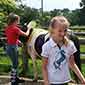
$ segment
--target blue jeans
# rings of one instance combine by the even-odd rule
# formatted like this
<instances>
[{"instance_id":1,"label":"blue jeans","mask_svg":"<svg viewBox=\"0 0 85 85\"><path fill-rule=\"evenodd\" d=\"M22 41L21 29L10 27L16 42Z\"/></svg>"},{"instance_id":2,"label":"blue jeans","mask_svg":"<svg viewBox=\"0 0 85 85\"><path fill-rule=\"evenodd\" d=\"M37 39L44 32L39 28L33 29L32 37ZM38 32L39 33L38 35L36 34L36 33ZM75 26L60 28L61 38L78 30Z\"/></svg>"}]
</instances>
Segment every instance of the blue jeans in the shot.
<instances>
[{"instance_id":1,"label":"blue jeans","mask_svg":"<svg viewBox=\"0 0 85 85\"><path fill-rule=\"evenodd\" d=\"M10 45L8 44L6 49L7 53L10 58L12 62L12 66L11 75L11 85L16 85L17 80L18 76L17 67L18 69L18 46L16 45Z\"/></svg>"},{"instance_id":2,"label":"blue jeans","mask_svg":"<svg viewBox=\"0 0 85 85\"><path fill-rule=\"evenodd\" d=\"M10 45L8 44L6 49L7 53L10 58L12 62L12 67L15 69L17 69L18 65L18 46L16 45Z\"/></svg>"}]
</instances>

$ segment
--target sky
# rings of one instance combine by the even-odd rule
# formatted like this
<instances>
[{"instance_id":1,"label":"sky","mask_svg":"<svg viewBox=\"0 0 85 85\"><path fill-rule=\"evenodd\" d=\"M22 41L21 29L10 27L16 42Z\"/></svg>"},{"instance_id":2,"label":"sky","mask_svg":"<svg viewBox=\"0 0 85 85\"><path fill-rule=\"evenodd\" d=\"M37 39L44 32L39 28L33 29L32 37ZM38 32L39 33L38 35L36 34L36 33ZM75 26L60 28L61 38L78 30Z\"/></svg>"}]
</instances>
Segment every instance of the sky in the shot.
<instances>
[{"instance_id":1,"label":"sky","mask_svg":"<svg viewBox=\"0 0 85 85\"><path fill-rule=\"evenodd\" d=\"M43 10L45 11L49 11L55 9L62 9L67 8L71 10L73 10L79 8L80 8L79 4L81 0L43 0ZM37 8L37 9L41 8L41 0L24 0L23 4L27 4L26 5L31 7L32 8Z\"/></svg>"}]
</instances>

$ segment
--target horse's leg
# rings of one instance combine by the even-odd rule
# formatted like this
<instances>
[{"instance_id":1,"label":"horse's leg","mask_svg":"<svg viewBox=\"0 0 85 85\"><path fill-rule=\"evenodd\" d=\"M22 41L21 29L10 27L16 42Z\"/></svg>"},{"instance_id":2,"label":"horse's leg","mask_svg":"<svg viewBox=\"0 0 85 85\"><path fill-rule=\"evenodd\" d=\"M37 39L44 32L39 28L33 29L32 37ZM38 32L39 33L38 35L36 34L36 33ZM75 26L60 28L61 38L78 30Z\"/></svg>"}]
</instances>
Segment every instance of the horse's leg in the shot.
<instances>
[{"instance_id":1,"label":"horse's leg","mask_svg":"<svg viewBox=\"0 0 85 85\"><path fill-rule=\"evenodd\" d=\"M32 58L33 64L34 76L34 80L32 81L37 81L38 79L38 75L36 62L36 56L32 54L31 56Z\"/></svg>"},{"instance_id":2,"label":"horse's leg","mask_svg":"<svg viewBox=\"0 0 85 85\"><path fill-rule=\"evenodd\" d=\"M33 50L32 46L29 46L28 52L32 60L33 64L34 77L34 81L37 81L38 79L37 67L36 62L36 56L37 58L35 51L34 53L34 48Z\"/></svg>"},{"instance_id":3,"label":"horse's leg","mask_svg":"<svg viewBox=\"0 0 85 85\"><path fill-rule=\"evenodd\" d=\"M27 46L24 42L22 49L22 55L23 67L23 72L22 70L23 76L27 76L28 66L28 55L27 50Z\"/></svg>"}]
</instances>

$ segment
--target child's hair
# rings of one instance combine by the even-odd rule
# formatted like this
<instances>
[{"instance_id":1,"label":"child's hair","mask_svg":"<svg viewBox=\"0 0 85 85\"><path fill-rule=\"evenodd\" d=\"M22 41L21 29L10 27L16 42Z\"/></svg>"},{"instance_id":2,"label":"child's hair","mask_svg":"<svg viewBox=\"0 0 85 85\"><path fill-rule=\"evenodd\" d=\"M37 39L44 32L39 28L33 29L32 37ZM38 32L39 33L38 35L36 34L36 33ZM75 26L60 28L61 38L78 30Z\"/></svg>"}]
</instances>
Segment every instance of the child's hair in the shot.
<instances>
[{"instance_id":1,"label":"child's hair","mask_svg":"<svg viewBox=\"0 0 85 85\"><path fill-rule=\"evenodd\" d=\"M8 25L9 25L15 22L15 21L19 22L17 21L21 18L19 16L13 13L10 13L8 16L7 22L8 20Z\"/></svg>"},{"instance_id":2,"label":"child's hair","mask_svg":"<svg viewBox=\"0 0 85 85\"><path fill-rule=\"evenodd\" d=\"M67 29L68 27L69 29L70 24L67 19L63 16L56 16L54 17L53 17L50 23L49 28L50 33L51 33L53 28L56 28L57 25L61 25L62 27ZM64 40L64 44L67 45L69 41L70 40L65 37Z\"/></svg>"},{"instance_id":3,"label":"child's hair","mask_svg":"<svg viewBox=\"0 0 85 85\"><path fill-rule=\"evenodd\" d=\"M68 21L64 16L57 16L53 17L50 23L50 27L53 28L55 28L57 24L59 24L63 26L65 28L69 28L70 23Z\"/></svg>"}]
</instances>

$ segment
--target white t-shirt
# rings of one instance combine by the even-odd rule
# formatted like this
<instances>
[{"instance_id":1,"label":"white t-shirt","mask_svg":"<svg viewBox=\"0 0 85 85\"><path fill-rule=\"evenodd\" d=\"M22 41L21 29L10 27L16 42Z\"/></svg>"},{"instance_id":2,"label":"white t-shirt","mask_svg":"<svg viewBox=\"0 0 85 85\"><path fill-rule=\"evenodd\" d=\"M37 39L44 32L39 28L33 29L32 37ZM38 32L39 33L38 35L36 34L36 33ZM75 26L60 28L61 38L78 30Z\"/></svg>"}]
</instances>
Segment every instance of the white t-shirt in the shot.
<instances>
[{"instance_id":1,"label":"white t-shirt","mask_svg":"<svg viewBox=\"0 0 85 85\"><path fill-rule=\"evenodd\" d=\"M61 50L59 48L55 42L54 42L52 38L50 38L50 40L45 43L42 48L42 51L41 56L46 57L44 58L48 58L48 66L47 64L48 76L49 82L53 84L58 84L62 83L60 84L68 82L72 79L71 78L69 70L68 61L70 56L78 50L76 49L73 42L69 40L68 45L67 46L63 45L61 48ZM61 51L62 51L63 54L61 54Z\"/></svg>"}]
</instances>

